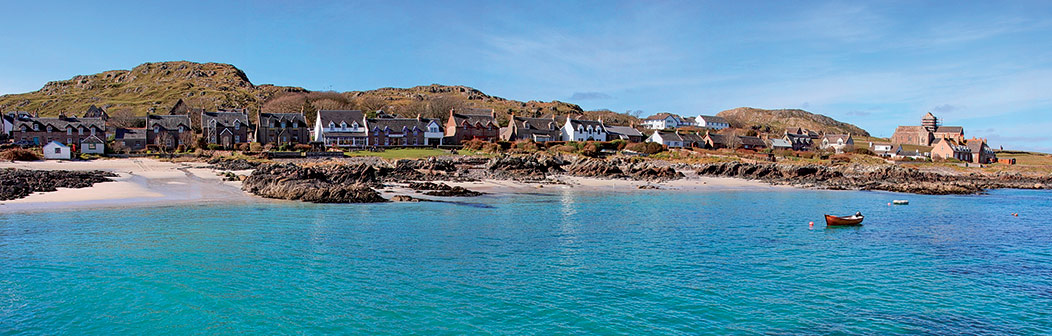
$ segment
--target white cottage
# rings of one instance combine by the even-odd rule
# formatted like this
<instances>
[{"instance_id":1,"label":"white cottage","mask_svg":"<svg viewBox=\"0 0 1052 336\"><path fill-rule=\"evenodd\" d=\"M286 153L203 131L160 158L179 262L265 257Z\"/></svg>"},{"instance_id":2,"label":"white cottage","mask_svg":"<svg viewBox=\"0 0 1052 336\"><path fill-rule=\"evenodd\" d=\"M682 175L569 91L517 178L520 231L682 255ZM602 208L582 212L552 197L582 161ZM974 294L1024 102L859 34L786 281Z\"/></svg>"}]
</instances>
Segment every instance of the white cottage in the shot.
<instances>
[{"instance_id":1,"label":"white cottage","mask_svg":"<svg viewBox=\"0 0 1052 336\"><path fill-rule=\"evenodd\" d=\"M45 159L54 159L71 160L71 149L70 147L56 141L51 141L43 147L43 151Z\"/></svg>"},{"instance_id":2,"label":"white cottage","mask_svg":"<svg viewBox=\"0 0 1052 336\"><path fill-rule=\"evenodd\" d=\"M721 130L729 127L730 126L728 121L722 117L714 116L699 115L699 116L695 118L696 122L696 126L717 130Z\"/></svg>"},{"instance_id":3,"label":"white cottage","mask_svg":"<svg viewBox=\"0 0 1052 336\"><path fill-rule=\"evenodd\" d=\"M579 120L572 119L568 115L566 123L562 126L561 136L563 141L606 141L607 137L607 131L601 121Z\"/></svg>"},{"instance_id":4,"label":"white cottage","mask_svg":"<svg viewBox=\"0 0 1052 336\"><path fill-rule=\"evenodd\" d=\"M90 136L81 141L79 149L81 153L96 154L104 154L105 150L105 142L95 136Z\"/></svg>"},{"instance_id":5,"label":"white cottage","mask_svg":"<svg viewBox=\"0 0 1052 336\"><path fill-rule=\"evenodd\" d=\"M670 148L677 148L684 147L684 140L677 132L663 131L655 131L651 136L646 139L646 142L652 142L661 144L666 146Z\"/></svg>"}]
</instances>

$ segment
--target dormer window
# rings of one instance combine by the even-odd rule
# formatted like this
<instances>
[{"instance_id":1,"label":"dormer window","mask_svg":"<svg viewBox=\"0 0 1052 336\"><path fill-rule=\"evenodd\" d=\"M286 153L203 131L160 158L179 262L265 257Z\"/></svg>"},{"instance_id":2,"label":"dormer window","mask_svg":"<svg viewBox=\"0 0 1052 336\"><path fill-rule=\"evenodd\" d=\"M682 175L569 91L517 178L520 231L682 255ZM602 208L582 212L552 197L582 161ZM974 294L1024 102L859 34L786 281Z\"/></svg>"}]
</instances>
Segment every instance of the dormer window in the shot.
<instances>
[{"instance_id":1,"label":"dormer window","mask_svg":"<svg viewBox=\"0 0 1052 336\"><path fill-rule=\"evenodd\" d=\"M286 124L287 126L286 122L282 121L284 122L281 122L281 128L286 128Z\"/></svg>"},{"instance_id":2,"label":"dormer window","mask_svg":"<svg viewBox=\"0 0 1052 336\"><path fill-rule=\"evenodd\" d=\"M239 130L240 128L240 124L239 120L235 120L234 125L235 130Z\"/></svg>"},{"instance_id":3,"label":"dormer window","mask_svg":"<svg viewBox=\"0 0 1052 336\"><path fill-rule=\"evenodd\" d=\"M90 134L91 136L95 136L96 132L96 128L92 127L90 130Z\"/></svg>"},{"instance_id":4,"label":"dormer window","mask_svg":"<svg viewBox=\"0 0 1052 336\"><path fill-rule=\"evenodd\" d=\"M178 129L179 134L180 133L183 133L184 131L184 126L180 125Z\"/></svg>"},{"instance_id":5,"label":"dormer window","mask_svg":"<svg viewBox=\"0 0 1052 336\"><path fill-rule=\"evenodd\" d=\"M33 124L33 130L35 131L39 131L39 125L37 124Z\"/></svg>"},{"instance_id":6,"label":"dormer window","mask_svg":"<svg viewBox=\"0 0 1052 336\"><path fill-rule=\"evenodd\" d=\"M78 131L78 135L83 135L84 133L84 128L82 127L80 127L76 130Z\"/></svg>"},{"instance_id":7,"label":"dormer window","mask_svg":"<svg viewBox=\"0 0 1052 336\"><path fill-rule=\"evenodd\" d=\"M160 126L156 125L154 127L154 132L156 133L160 133Z\"/></svg>"},{"instance_id":8,"label":"dormer window","mask_svg":"<svg viewBox=\"0 0 1052 336\"><path fill-rule=\"evenodd\" d=\"M330 120L329 127L331 129L335 128L335 126L334 122L331 122Z\"/></svg>"},{"instance_id":9,"label":"dormer window","mask_svg":"<svg viewBox=\"0 0 1052 336\"><path fill-rule=\"evenodd\" d=\"M523 128L525 129L529 129L529 123L527 122L523 122Z\"/></svg>"},{"instance_id":10,"label":"dormer window","mask_svg":"<svg viewBox=\"0 0 1052 336\"><path fill-rule=\"evenodd\" d=\"M53 132L54 130L53 126L48 126L47 131L48 132Z\"/></svg>"},{"instance_id":11,"label":"dormer window","mask_svg":"<svg viewBox=\"0 0 1052 336\"><path fill-rule=\"evenodd\" d=\"M342 128L340 129L346 130L347 128L347 124L345 122L341 122L340 127Z\"/></svg>"},{"instance_id":12,"label":"dormer window","mask_svg":"<svg viewBox=\"0 0 1052 336\"><path fill-rule=\"evenodd\" d=\"M74 128L70 127L67 127L66 132L67 130L67 135L72 135L72 129Z\"/></svg>"},{"instance_id":13,"label":"dormer window","mask_svg":"<svg viewBox=\"0 0 1052 336\"><path fill-rule=\"evenodd\" d=\"M352 122L352 130L358 131L357 130L359 126L357 122Z\"/></svg>"}]
</instances>

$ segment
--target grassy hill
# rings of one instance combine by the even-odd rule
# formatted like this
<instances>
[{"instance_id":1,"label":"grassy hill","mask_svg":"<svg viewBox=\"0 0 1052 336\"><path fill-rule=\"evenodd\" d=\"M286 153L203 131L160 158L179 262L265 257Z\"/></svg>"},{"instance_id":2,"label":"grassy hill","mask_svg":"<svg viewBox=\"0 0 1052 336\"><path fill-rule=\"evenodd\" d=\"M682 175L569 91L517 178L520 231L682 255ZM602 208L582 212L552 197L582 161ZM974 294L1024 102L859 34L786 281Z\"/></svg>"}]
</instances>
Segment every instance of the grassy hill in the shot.
<instances>
[{"instance_id":1,"label":"grassy hill","mask_svg":"<svg viewBox=\"0 0 1052 336\"><path fill-rule=\"evenodd\" d=\"M153 106L164 113L181 98L192 106L212 109L223 107L258 107L260 102L279 93L306 92L303 88L252 84L244 72L229 64L210 63L178 62L145 63L130 70L113 70L91 75L82 75L66 80L48 82L42 89L33 92L0 96L0 104L4 111L21 111L36 112L43 116L52 116L60 114L80 114L93 104L99 106L111 113L121 110L128 110L137 115L145 115Z\"/></svg>"},{"instance_id":2,"label":"grassy hill","mask_svg":"<svg viewBox=\"0 0 1052 336\"><path fill-rule=\"evenodd\" d=\"M728 120L733 127L746 128L757 126L761 128L770 128L772 132L782 132L785 128L797 127L829 133L850 133L854 135L869 136L868 132L854 125L838 121L824 115L811 113L803 110L795 109L783 109L769 110L746 107L741 107L720 112L716 115Z\"/></svg>"},{"instance_id":3,"label":"grassy hill","mask_svg":"<svg viewBox=\"0 0 1052 336\"><path fill-rule=\"evenodd\" d=\"M180 98L190 107L211 110L219 108L246 108L256 112L261 106L265 112L305 112L312 121L316 109L359 109L367 111L383 110L405 116L421 115L425 117L445 118L450 108L470 107L494 109L503 125L511 114L535 117L555 115L560 118L570 115L593 119L601 117L610 123L625 124L638 122L638 118L609 111L584 111L577 105L563 102L519 101L488 95L476 89L464 86L448 86L435 84L408 88L384 88L366 91L336 92L314 92L298 87L253 84L244 72L230 64L178 61L172 62L145 63L130 70L115 70L89 75L80 75L67 80L49 82L42 89L33 92L0 96L0 108L3 112L14 111L26 111L44 116L69 115L80 115L92 105L101 107L111 114L144 115L153 108L159 113L166 113Z\"/></svg>"}]
</instances>

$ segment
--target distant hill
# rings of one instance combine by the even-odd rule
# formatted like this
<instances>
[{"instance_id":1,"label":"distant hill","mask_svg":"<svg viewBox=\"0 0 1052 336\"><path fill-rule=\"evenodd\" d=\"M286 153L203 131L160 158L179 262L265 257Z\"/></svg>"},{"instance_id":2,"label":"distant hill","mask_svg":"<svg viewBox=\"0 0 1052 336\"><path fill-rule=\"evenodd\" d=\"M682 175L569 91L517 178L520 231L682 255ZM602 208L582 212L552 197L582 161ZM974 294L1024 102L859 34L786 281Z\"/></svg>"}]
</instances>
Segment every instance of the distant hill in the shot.
<instances>
[{"instance_id":1,"label":"distant hill","mask_svg":"<svg viewBox=\"0 0 1052 336\"><path fill-rule=\"evenodd\" d=\"M728 120L733 127L746 128L757 126L763 128L770 127L772 132L781 132L786 128L797 127L829 133L850 133L854 135L869 136L868 132L857 126L835 120L825 115L815 114L800 109L781 109L769 110L746 107L741 107L720 112L716 115Z\"/></svg>"},{"instance_id":2,"label":"distant hill","mask_svg":"<svg viewBox=\"0 0 1052 336\"><path fill-rule=\"evenodd\" d=\"M307 92L303 88L252 84L244 72L230 64L179 62L144 63L129 70L113 70L91 75L82 75L66 80L48 82L42 89L33 92L0 96L0 105L6 111L18 110L38 113L42 116L53 116L62 113L79 115L94 104L112 113L118 110L130 109L135 115L143 115L155 106L161 114L181 99L193 106L211 109L258 106L259 102L278 93Z\"/></svg>"},{"instance_id":3,"label":"distant hill","mask_svg":"<svg viewBox=\"0 0 1052 336\"><path fill-rule=\"evenodd\" d=\"M26 111L44 116L69 115L80 115L92 105L102 107L111 115L119 111L126 115L144 115L153 108L159 113L165 113L181 99L188 107L212 110L219 108L246 108L252 111L258 111L262 102L264 112L305 112L312 122L316 109L359 109L367 111L383 110L405 116L446 117L450 108L464 107L493 108L503 125L510 114L537 117L554 115L560 118L570 115L592 119L602 117L604 121L617 124L627 124L639 122L636 117L610 111L584 111L579 105L557 101L517 101L489 95L468 86L448 86L435 84L408 88L383 88L365 91L337 92L314 92L295 86L254 85L243 71L230 64L177 61L172 62L145 63L130 70L113 70L91 75L80 75L67 80L49 82L42 89L33 92L0 96L0 107L4 111Z\"/></svg>"}]
</instances>

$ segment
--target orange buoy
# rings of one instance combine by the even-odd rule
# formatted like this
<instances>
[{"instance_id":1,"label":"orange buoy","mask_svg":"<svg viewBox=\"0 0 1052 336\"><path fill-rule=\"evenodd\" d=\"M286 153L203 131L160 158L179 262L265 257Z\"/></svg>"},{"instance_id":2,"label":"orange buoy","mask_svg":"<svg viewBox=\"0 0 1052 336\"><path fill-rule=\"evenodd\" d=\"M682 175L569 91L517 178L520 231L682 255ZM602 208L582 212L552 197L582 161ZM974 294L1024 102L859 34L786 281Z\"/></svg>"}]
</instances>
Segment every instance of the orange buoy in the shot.
<instances>
[{"instance_id":1,"label":"orange buoy","mask_svg":"<svg viewBox=\"0 0 1052 336\"><path fill-rule=\"evenodd\" d=\"M810 222L809 223L809 227L813 228L814 224L814 222L812 221Z\"/></svg>"}]
</instances>

